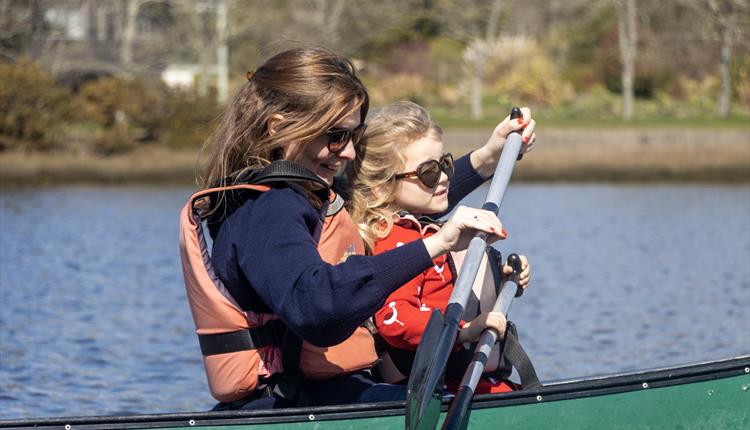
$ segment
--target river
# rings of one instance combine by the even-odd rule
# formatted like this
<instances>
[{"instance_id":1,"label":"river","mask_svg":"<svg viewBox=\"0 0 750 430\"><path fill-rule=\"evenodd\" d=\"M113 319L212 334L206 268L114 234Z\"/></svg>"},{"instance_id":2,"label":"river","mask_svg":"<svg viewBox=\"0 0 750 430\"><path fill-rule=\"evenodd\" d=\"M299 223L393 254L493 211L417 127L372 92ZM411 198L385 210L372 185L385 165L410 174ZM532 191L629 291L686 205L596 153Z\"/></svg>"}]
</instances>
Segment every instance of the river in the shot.
<instances>
[{"instance_id":1,"label":"river","mask_svg":"<svg viewBox=\"0 0 750 430\"><path fill-rule=\"evenodd\" d=\"M157 413L208 410L214 403L208 393L199 350L185 296L178 254L178 213L191 191L184 187L77 187L28 188L0 193L0 419L93 415ZM750 190L749 186L651 185L511 184L500 214L510 237L498 245L500 251L528 254L533 268L532 284L524 296L513 303L510 316L519 326L519 335L543 382L703 361L750 353ZM467 203L478 206L486 188L468 197Z\"/></svg>"}]
</instances>

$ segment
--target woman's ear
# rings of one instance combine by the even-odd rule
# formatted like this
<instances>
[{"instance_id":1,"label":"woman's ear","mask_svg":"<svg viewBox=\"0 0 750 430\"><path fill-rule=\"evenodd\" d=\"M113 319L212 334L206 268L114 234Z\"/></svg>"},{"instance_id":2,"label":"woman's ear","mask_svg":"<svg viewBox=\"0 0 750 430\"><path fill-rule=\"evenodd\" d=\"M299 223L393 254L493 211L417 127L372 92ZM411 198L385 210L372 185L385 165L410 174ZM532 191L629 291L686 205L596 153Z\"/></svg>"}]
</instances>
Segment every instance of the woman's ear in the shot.
<instances>
[{"instance_id":1,"label":"woman's ear","mask_svg":"<svg viewBox=\"0 0 750 430\"><path fill-rule=\"evenodd\" d=\"M281 114L277 113L271 115L267 122L267 128L269 135L274 136L277 132L280 124L283 122L284 118Z\"/></svg>"}]
</instances>

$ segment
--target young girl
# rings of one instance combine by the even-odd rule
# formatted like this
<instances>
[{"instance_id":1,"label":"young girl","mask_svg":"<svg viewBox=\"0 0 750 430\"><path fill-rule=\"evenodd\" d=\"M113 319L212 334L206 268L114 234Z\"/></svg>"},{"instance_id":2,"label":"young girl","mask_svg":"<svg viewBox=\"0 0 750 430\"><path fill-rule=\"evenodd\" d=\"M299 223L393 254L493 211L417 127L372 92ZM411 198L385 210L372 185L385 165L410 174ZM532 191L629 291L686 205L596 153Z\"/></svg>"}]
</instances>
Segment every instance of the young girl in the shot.
<instances>
[{"instance_id":1,"label":"young girl","mask_svg":"<svg viewBox=\"0 0 750 430\"><path fill-rule=\"evenodd\" d=\"M425 215L444 214L449 208L448 194L454 171L454 162L450 153L444 153L441 128L431 120L426 110L412 102L398 102L384 108L368 119L368 126L353 167L352 215L369 249L376 255L434 235L442 228L439 222ZM433 265L389 295L384 305L375 315L375 322L381 336L388 345L389 359L404 361L404 352L416 350L433 308L440 308L444 313L456 279L455 265L449 253L433 259ZM456 344L475 342L485 328L495 329L502 338L507 322L501 313L484 312L469 322L462 322ZM494 392L511 391L507 384L484 378L476 392ZM520 125L506 118L494 132L504 137ZM521 257L523 270L520 276L520 287L525 288L529 283L530 270L526 257ZM530 123L524 132L526 143L532 143L534 123ZM512 273L512 269L506 265L502 270L505 275ZM402 373L410 366L397 366ZM504 238L508 235L503 228L499 235Z\"/></svg>"}]
</instances>

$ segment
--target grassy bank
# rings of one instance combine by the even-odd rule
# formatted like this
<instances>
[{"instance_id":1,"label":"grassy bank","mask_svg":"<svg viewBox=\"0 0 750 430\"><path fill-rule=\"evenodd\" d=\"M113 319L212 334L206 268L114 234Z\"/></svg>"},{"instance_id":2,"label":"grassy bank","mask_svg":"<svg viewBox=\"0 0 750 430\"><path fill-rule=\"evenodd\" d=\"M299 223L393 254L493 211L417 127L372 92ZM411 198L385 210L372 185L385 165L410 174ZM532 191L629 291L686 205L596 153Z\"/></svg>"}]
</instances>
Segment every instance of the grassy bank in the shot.
<instances>
[{"instance_id":1,"label":"grassy bank","mask_svg":"<svg viewBox=\"0 0 750 430\"><path fill-rule=\"evenodd\" d=\"M677 127L664 128L632 127L610 128L567 127L539 129L538 143L534 151L519 164L514 173L514 180L525 181L690 182L750 182L750 127L734 127L721 129ZM119 184L128 183L168 183L194 185L202 164L198 150L177 151L151 146L122 155L103 157L62 153L38 153L6 152L0 153L0 185L7 187L22 185L45 185L67 183ZM491 126L478 129L447 129L445 135L446 148L457 156L481 145L490 134Z\"/></svg>"}]
</instances>

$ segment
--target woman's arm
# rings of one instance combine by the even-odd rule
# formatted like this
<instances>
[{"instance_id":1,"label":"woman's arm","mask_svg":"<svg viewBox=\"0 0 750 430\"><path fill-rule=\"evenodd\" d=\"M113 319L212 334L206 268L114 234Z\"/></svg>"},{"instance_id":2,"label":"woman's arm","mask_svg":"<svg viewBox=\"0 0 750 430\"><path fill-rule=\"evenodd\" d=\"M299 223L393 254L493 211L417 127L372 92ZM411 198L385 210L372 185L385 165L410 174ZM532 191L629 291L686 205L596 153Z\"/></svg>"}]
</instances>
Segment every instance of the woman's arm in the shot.
<instances>
[{"instance_id":1,"label":"woman's arm","mask_svg":"<svg viewBox=\"0 0 750 430\"><path fill-rule=\"evenodd\" d=\"M377 256L351 256L343 263L336 265L327 264L320 257L312 234L320 220L319 214L298 194L290 189L279 189L264 193L253 203L240 227L233 235L238 264L246 278L264 302L301 338L317 346L329 346L342 342L364 321L377 311L390 293L431 265L432 261L421 240Z\"/></svg>"}]
</instances>

